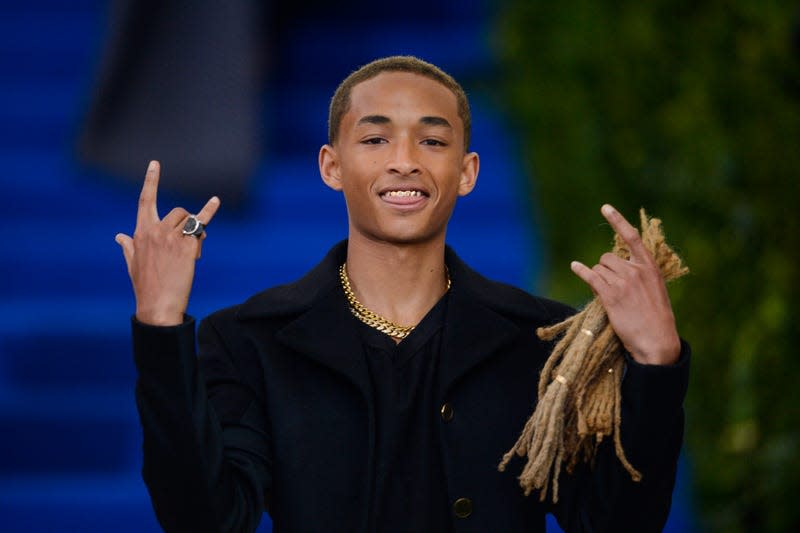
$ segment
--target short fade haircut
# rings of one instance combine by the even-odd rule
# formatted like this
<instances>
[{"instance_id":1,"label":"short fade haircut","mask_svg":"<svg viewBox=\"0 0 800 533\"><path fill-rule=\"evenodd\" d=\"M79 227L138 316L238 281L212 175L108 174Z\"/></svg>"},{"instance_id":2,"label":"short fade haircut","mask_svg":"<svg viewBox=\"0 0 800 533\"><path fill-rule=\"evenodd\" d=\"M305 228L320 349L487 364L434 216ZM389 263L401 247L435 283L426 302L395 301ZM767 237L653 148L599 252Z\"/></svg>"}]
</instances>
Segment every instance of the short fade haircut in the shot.
<instances>
[{"instance_id":1,"label":"short fade haircut","mask_svg":"<svg viewBox=\"0 0 800 533\"><path fill-rule=\"evenodd\" d=\"M468 100L465 92L458 82L451 76L436 66L413 56L391 56L370 62L353 72L340 83L330 102L328 124L328 143L333 145L337 139L342 118L350 108L350 98L352 90L356 85L373 78L384 72L405 72L420 75L440 83L451 91L455 95L457 102L457 112L462 121L464 129L464 151L468 150L470 142L471 130L471 116Z\"/></svg>"}]
</instances>

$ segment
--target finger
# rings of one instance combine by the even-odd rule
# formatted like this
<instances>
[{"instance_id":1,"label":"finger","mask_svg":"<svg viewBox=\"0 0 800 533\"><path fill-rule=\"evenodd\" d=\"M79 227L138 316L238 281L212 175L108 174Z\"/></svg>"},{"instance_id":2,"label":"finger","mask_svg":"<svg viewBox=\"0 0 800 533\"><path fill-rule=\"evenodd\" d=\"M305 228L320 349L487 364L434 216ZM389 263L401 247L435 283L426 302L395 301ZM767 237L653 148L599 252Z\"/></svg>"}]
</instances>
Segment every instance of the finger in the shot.
<instances>
[{"instance_id":1,"label":"finger","mask_svg":"<svg viewBox=\"0 0 800 533\"><path fill-rule=\"evenodd\" d=\"M628 246L631 252L631 258L636 260L643 261L647 260L649 254L643 244L638 231L614 208L608 204L604 204L601 208L601 212L606 219L615 231L624 241Z\"/></svg>"},{"instance_id":2,"label":"finger","mask_svg":"<svg viewBox=\"0 0 800 533\"><path fill-rule=\"evenodd\" d=\"M134 250L133 242L132 238L124 234L120 233L115 236L115 241L119 244L122 249L124 257L129 269L133 258Z\"/></svg>"},{"instance_id":3,"label":"finger","mask_svg":"<svg viewBox=\"0 0 800 533\"><path fill-rule=\"evenodd\" d=\"M600 279L605 284L604 287L616 286L620 283L621 276L604 265L598 264L591 268L594 273L598 275Z\"/></svg>"},{"instance_id":4,"label":"finger","mask_svg":"<svg viewBox=\"0 0 800 533\"><path fill-rule=\"evenodd\" d=\"M599 263L611 271L620 276L624 276L630 273L631 269L635 268L630 262L612 253L605 253L600 257Z\"/></svg>"},{"instance_id":5,"label":"finger","mask_svg":"<svg viewBox=\"0 0 800 533\"><path fill-rule=\"evenodd\" d=\"M173 228L184 225L190 213L185 209L180 207L176 207L171 210L162 220L163 224L168 228Z\"/></svg>"},{"instance_id":6,"label":"finger","mask_svg":"<svg viewBox=\"0 0 800 533\"><path fill-rule=\"evenodd\" d=\"M149 164L147 169L143 186L140 195L137 216L137 228L141 229L151 224L157 223L159 220L157 209L157 192L160 175L160 165L158 161L152 160Z\"/></svg>"},{"instance_id":7,"label":"finger","mask_svg":"<svg viewBox=\"0 0 800 533\"><path fill-rule=\"evenodd\" d=\"M197 249L196 258L198 261L201 257L203 240L204 241L206 237L207 234L206 234L205 230L198 239L199 244L198 245Z\"/></svg>"},{"instance_id":8,"label":"finger","mask_svg":"<svg viewBox=\"0 0 800 533\"><path fill-rule=\"evenodd\" d=\"M217 196L213 196L204 206L201 210L196 216L204 225L208 225L220 206L221 202Z\"/></svg>"},{"instance_id":9,"label":"finger","mask_svg":"<svg viewBox=\"0 0 800 533\"><path fill-rule=\"evenodd\" d=\"M597 294L601 291L605 290L608 285L604 279L596 272L579 261L572 261L570 265L572 271L590 287L595 294Z\"/></svg>"}]
</instances>

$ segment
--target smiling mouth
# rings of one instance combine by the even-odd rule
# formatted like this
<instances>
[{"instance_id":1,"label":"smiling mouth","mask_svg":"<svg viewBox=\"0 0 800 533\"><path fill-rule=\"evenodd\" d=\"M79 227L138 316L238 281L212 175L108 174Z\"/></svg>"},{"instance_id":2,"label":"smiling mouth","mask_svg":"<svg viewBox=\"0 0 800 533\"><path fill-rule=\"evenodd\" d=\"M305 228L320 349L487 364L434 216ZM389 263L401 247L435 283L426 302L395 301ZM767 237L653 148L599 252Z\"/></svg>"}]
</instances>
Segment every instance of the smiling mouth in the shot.
<instances>
[{"instance_id":1,"label":"smiling mouth","mask_svg":"<svg viewBox=\"0 0 800 533\"><path fill-rule=\"evenodd\" d=\"M428 195L421 190L393 190L384 192L379 195L383 198L410 198L427 197Z\"/></svg>"},{"instance_id":2,"label":"smiling mouth","mask_svg":"<svg viewBox=\"0 0 800 533\"><path fill-rule=\"evenodd\" d=\"M385 190L379 193L381 200L395 209L405 211L421 209L426 204L429 197L429 193L420 189L401 189L397 189Z\"/></svg>"}]
</instances>

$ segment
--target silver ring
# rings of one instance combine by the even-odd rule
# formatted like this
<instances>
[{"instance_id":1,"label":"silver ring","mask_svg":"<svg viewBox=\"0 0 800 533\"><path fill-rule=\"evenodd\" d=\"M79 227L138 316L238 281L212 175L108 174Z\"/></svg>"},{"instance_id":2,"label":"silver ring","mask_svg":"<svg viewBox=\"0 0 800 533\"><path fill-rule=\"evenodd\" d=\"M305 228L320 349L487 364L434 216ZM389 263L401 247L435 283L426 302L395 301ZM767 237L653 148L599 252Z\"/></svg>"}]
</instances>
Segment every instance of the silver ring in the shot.
<instances>
[{"instance_id":1,"label":"silver ring","mask_svg":"<svg viewBox=\"0 0 800 533\"><path fill-rule=\"evenodd\" d=\"M205 225L194 215L189 215L188 219L183 227L182 232L185 235L190 235L195 237L200 238L204 231Z\"/></svg>"}]
</instances>

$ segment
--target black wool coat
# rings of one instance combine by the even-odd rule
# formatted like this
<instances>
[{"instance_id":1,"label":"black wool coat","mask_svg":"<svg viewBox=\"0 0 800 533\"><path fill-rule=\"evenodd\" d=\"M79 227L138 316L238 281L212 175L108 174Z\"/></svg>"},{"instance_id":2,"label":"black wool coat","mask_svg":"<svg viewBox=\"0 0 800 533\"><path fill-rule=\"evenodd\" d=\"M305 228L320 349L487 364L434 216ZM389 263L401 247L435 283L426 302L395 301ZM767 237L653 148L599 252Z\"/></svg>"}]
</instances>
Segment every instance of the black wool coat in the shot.
<instances>
[{"instance_id":1,"label":"black wool coat","mask_svg":"<svg viewBox=\"0 0 800 533\"><path fill-rule=\"evenodd\" d=\"M322 262L297 282L260 292L242 304L213 313L200 324L196 343L192 318L175 327L152 327L133 321L134 356L139 373L136 394L144 436L143 474L159 521L167 532L254 531L265 509L272 515L274 532L425 531L422 524L373 524L371 492L374 474L375 418L374 398L358 331L339 284L337 270L347 254L345 241L333 248ZM688 380L688 346L684 344L679 362L671 366L647 366L629 360L623 382L623 444L630 460L645 476L640 484L632 482L608 445L602 446L593 468L581 467L572 475L562 474L559 504L540 503L537 494L526 498L516 481L524 462L516 458L503 473L496 466L516 439L535 406L538 374L552 346L537 339L535 328L562 320L574 311L568 307L486 279L468 267L448 248L445 259L453 282L445 319L436 388L437 411L442 408L439 449L446 479L417 480L446 487L454 532L544 532L544 513L553 512L566 531L660 531L668 513L683 429L682 403Z\"/></svg>"}]
</instances>

